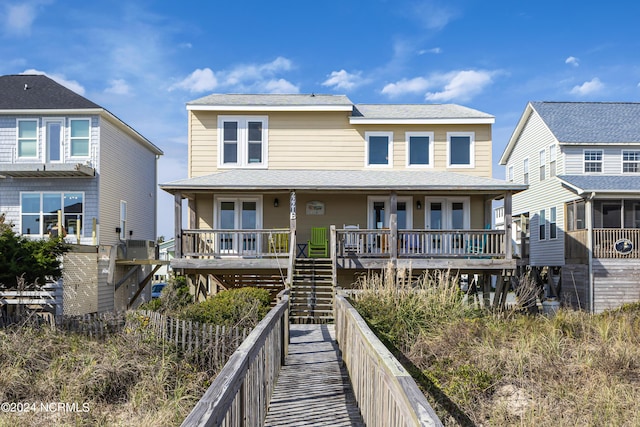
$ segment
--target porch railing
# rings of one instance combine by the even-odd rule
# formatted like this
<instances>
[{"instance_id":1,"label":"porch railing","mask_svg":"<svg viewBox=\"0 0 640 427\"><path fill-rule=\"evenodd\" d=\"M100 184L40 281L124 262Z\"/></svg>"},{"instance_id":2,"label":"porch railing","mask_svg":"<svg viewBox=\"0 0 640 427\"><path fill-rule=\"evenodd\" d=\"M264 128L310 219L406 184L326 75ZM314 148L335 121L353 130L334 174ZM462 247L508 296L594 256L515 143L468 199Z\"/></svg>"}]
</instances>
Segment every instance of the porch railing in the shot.
<instances>
[{"instance_id":1,"label":"porch railing","mask_svg":"<svg viewBox=\"0 0 640 427\"><path fill-rule=\"evenodd\" d=\"M228 256L265 258L290 257L290 229L263 229L241 230L191 230L182 230L182 249L184 257L197 257L202 258Z\"/></svg>"},{"instance_id":2,"label":"porch railing","mask_svg":"<svg viewBox=\"0 0 640 427\"><path fill-rule=\"evenodd\" d=\"M634 258L640 258L640 229L604 229L601 228L593 230L593 258L611 258L615 259ZM588 231L584 229L565 232L565 259L586 259L588 255Z\"/></svg>"},{"instance_id":3,"label":"porch railing","mask_svg":"<svg viewBox=\"0 0 640 427\"><path fill-rule=\"evenodd\" d=\"M459 257L470 258L505 257L505 230L398 230L397 247L397 257ZM343 257L353 255L364 257L371 256L383 256L391 254L391 230L349 230L336 230L337 238L337 255Z\"/></svg>"}]
</instances>

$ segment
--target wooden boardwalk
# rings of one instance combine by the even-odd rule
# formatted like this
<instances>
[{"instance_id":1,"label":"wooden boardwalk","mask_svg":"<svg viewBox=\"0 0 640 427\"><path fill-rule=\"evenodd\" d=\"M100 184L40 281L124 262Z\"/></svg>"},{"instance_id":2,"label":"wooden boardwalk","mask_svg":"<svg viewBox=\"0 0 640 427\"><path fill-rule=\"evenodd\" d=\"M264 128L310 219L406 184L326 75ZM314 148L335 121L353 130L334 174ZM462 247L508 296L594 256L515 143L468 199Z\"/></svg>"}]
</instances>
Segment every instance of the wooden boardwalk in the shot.
<instances>
[{"instance_id":1,"label":"wooden boardwalk","mask_svg":"<svg viewBox=\"0 0 640 427\"><path fill-rule=\"evenodd\" d=\"M346 369L339 360L338 349L335 339L335 328L333 324L313 325L299 325L295 324L290 326L290 344L285 364L282 368L273 394L264 426L365 426L360 415Z\"/></svg>"}]
</instances>

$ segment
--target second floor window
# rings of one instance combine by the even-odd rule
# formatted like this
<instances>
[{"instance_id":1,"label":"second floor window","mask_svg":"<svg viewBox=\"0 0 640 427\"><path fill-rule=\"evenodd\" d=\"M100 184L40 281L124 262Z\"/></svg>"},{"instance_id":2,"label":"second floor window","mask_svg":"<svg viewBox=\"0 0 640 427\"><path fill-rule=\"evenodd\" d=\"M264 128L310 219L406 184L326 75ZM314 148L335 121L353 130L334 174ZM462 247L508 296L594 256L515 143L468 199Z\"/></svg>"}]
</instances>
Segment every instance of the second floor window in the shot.
<instances>
[{"instance_id":1,"label":"second floor window","mask_svg":"<svg viewBox=\"0 0 640 427\"><path fill-rule=\"evenodd\" d=\"M38 155L37 145L38 137L38 120L17 120L17 154L18 158L36 158Z\"/></svg>"},{"instance_id":2,"label":"second floor window","mask_svg":"<svg viewBox=\"0 0 640 427\"><path fill-rule=\"evenodd\" d=\"M474 167L474 137L473 133L460 133L456 132L454 133L448 133L448 149L447 154L448 158L447 167Z\"/></svg>"},{"instance_id":3,"label":"second floor window","mask_svg":"<svg viewBox=\"0 0 640 427\"><path fill-rule=\"evenodd\" d=\"M70 130L70 155L73 157L89 157L90 135L90 119L71 119L69 123Z\"/></svg>"},{"instance_id":4,"label":"second floor window","mask_svg":"<svg viewBox=\"0 0 640 427\"><path fill-rule=\"evenodd\" d=\"M514 169L513 165L509 165L507 169L507 181L512 182L513 182L514 178Z\"/></svg>"},{"instance_id":5,"label":"second floor window","mask_svg":"<svg viewBox=\"0 0 640 427\"><path fill-rule=\"evenodd\" d=\"M526 185L530 184L529 183L529 159L524 159L523 164L523 183Z\"/></svg>"},{"instance_id":6,"label":"second floor window","mask_svg":"<svg viewBox=\"0 0 640 427\"><path fill-rule=\"evenodd\" d=\"M392 166L392 152L393 132L365 132L366 144L366 166Z\"/></svg>"},{"instance_id":7,"label":"second floor window","mask_svg":"<svg viewBox=\"0 0 640 427\"><path fill-rule=\"evenodd\" d=\"M407 146L407 166L424 167L433 166L433 133L423 133L407 132L406 136Z\"/></svg>"},{"instance_id":8,"label":"second floor window","mask_svg":"<svg viewBox=\"0 0 640 427\"><path fill-rule=\"evenodd\" d=\"M218 128L219 140L219 167L262 167L266 166L267 141L267 117L240 117L220 116Z\"/></svg>"},{"instance_id":9,"label":"second floor window","mask_svg":"<svg viewBox=\"0 0 640 427\"><path fill-rule=\"evenodd\" d=\"M539 215L539 240L546 240L546 211L544 210L540 210Z\"/></svg>"},{"instance_id":10,"label":"second floor window","mask_svg":"<svg viewBox=\"0 0 640 427\"><path fill-rule=\"evenodd\" d=\"M556 147L555 145L551 145L550 147L549 145L549 169L550 177L552 177L556 176Z\"/></svg>"},{"instance_id":11,"label":"second floor window","mask_svg":"<svg viewBox=\"0 0 640 427\"><path fill-rule=\"evenodd\" d=\"M602 160L603 154L602 150L584 150L584 173L590 173L594 172L597 173L602 172Z\"/></svg>"},{"instance_id":12,"label":"second floor window","mask_svg":"<svg viewBox=\"0 0 640 427\"><path fill-rule=\"evenodd\" d=\"M623 173L636 173L640 172L640 151L631 151L623 150L622 155L622 169Z\"/></svg>"},{"instance_id":13,"label":"second floor window","mask_svg":"<svg viewBox=\"0 0 640 427\"><path fill-rule=\"evenodd\" d=\"M541 181L545 180L546 176L546 155L545 150L541 150L539 154L539 177L540 181Z\"/></svg>"},{"instance_id":14,"label":"second floor window","mask_svg":"<svg viewBox=\"0 0 640 427\"><path fill-rule=\"evenodd\" d=\"M550 209L549 230L549 238L552 239L556 239L557 237L557 214L556 207L551 207Z\"/></svg>"}]
</instances>

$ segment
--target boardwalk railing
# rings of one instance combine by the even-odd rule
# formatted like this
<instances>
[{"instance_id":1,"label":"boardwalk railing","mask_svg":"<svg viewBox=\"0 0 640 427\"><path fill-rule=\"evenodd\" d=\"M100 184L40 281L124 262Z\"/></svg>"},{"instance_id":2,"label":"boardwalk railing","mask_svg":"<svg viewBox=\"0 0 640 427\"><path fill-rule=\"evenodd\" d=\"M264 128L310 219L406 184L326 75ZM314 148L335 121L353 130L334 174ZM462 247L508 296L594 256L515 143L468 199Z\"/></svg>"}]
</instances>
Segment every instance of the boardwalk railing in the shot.
<instances>
[{"instance_id":1,"label":"boardwalk railing","mask_svg":"<svg viewBox=\"0 0 640 427\"><path fill-rule=\"evenodd\" d=\"M284 290L279 295L279 302L254 329L230 358L203 396L182 424L182 426L257 426L262 425L282 365L286 356L289 337L289 290Z\"/></svg>"},{"instance_id":2,"label":"boardwalk railing","mask_svg":"<svg viewBox=\"0 0 640 427\"><path fill-rule=\"evenodd\" d=\"M369 328L364 320L351 305L344 296L336 294L334 307L336 338L342 353L342 357L348 371L361 414L366 425L370 427L381 426L442 426L441 422L411 376Z\"/></svg>"}]
</instances>

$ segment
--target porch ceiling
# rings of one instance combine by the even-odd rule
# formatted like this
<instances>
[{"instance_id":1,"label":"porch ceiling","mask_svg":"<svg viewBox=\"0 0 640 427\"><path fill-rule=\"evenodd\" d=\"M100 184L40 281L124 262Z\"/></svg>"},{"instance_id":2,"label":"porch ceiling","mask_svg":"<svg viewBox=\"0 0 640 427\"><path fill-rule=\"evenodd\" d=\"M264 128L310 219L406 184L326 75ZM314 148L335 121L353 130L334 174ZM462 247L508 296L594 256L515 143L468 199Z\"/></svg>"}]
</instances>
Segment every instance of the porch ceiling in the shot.
<instances>
[{"instance_id":1,"label":"porch ceiling","mask_svg":"<svg viewBox=\"0 0 640 427\"><path fill-rule=\"evenodd\" d=\"M95 168L81 164L53 163L13 163L11 164L0 164L0 175L21 178L33 178L48 177L55 178L78 177L91 177L95 176Z\"/></svg>"}]
</instances>

